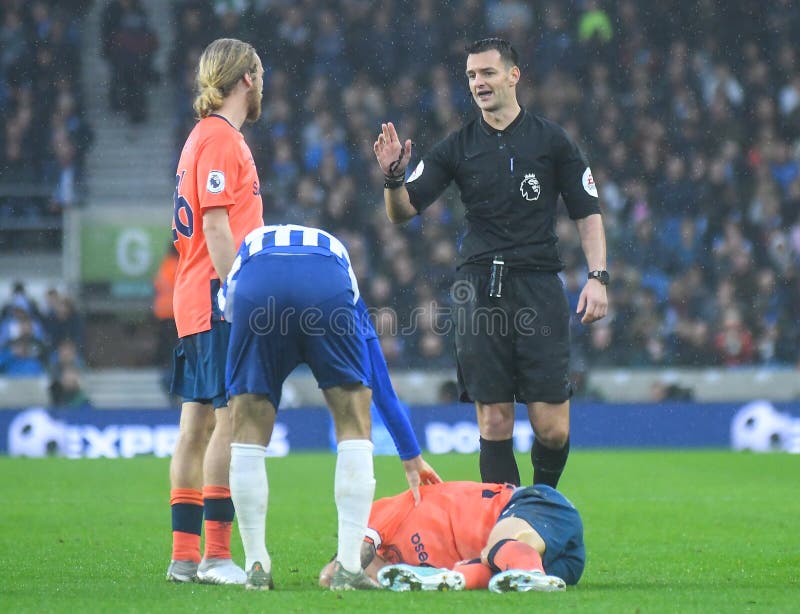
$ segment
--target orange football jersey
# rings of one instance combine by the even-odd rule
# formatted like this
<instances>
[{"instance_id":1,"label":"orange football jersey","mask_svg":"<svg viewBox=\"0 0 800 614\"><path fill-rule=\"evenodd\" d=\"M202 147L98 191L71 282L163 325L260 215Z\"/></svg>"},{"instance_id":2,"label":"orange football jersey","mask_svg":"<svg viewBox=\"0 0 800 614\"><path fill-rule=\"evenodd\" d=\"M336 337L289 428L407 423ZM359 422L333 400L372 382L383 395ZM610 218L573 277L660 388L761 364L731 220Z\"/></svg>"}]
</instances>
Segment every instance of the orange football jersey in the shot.
<instances>
[{"instance_id":1,"label":"orange football jersey","mask_svg":"<svg viewBox=\"0 0 800 614\"><path fill-rule=\"evenodd\" d=\"M501 512L514 493L514 486L468 482L446 482L420 487L421 503L415 507L413 496L409 490L397 496L380 499L373 503L367 534L376 546L378 555L390 562L452 568L456 562L479 557Z\"/></svg>"},{"instance_id":2,"label":"orange football jersey","mask_svg":"<svg viewBox=\"0 0 800 614\"><path fill-rule=\"evenodd\" d=\"M240 131L220 115L212 115L199 121L190 134L183 148L177 170L172 229L174 241L179 254L173 302L176 325L180 337L210 330L212 317L212 281L218 279L207 249L203 228L203 212L209 208L226 207L236 250L250 231L263 225L263 207L258 176L251 152Z\"/></svg>"}]
</instances>

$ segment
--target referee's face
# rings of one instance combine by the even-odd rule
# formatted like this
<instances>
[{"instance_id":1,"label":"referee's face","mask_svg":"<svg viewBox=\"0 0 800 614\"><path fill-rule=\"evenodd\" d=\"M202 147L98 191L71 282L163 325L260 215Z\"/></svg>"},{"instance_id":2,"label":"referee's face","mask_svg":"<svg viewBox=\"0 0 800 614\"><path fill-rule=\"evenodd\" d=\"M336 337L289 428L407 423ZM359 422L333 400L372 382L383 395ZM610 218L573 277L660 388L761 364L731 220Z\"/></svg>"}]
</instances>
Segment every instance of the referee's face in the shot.
<instances>
[{"instance_id":1,"label":"referee's face","mask_svg":"<svg viewBox=\"0 0 800 614\"><path fill-rule=\"evenodd\" d=\"M468 55L466 71L472 96L480 109L485 112L497 112L516 102L515 87L519 79L519 69L515 66L508 66L503 60L497 50L492 49L484 52Z\"/></svg>"}]
</instances>

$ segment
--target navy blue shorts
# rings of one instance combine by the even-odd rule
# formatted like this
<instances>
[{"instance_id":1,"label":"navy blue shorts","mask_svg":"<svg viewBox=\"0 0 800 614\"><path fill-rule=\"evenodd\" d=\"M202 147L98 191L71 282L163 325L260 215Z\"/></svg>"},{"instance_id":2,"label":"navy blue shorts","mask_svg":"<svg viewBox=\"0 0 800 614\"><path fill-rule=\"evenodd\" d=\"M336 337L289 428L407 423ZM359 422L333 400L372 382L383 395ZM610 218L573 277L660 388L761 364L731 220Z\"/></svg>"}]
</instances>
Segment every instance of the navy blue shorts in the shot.
<instances>
[{"instance_id":1,"label":"navy blue shorts","mask_svg":"<svg viewBox=\"0 0 800 614\"><path fill-rule=\"evenodd\" d=\"M498 521L508 517L515 517L525 521L537 531L545 543L546 549L543 558L543 566L547 573L561 578L568 584L573 585L577 583L583 573L586 557L583 535L583 525L578 511L566 497L556 490L546 485L536 485L517 489L499 516Z\"/></svg>"},{"instance_id":2,"label":"navy blue shorts","mask_svg":"<svg viewBox=\"0 0 800 614\"><path fill-rule=\"evenodd\" d=\"M232 317L225 386L230 396L248 393L266 395L275 407L279 406L283 381L299 363L308 364L321 389L358 383L369 386L370 363L363 331L354 302L355 293L348 271L334 257L318 254L289 255L268 253L255 256L242 266L234 287L228 290L229 309Z\"/></svg>"},{"instance_id":3,"label":"navy blue shorts","mask_svg":"<svg viewBox=\"0 0 800 614\"><path fill-rule=\"evenodd\" d=\"M173 371L170 392L179 396L186 402L196 402L206 404L212 404L214 408L227 407L227 399L225 389L225 363L230 332L230 324L223 321L213 321L211 330L187 336L179 339L173 354Z\"/></svg>"}]
</instances>

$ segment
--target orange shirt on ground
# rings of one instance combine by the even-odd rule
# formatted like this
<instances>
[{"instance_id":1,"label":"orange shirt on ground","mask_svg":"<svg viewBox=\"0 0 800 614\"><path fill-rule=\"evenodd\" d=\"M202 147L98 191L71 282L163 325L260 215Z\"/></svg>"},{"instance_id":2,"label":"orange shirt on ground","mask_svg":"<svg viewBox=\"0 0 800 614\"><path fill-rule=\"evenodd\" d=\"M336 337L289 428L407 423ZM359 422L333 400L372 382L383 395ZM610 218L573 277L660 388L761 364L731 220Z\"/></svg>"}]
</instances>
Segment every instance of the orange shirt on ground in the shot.
<instances>
[{"instance_id":1,"label":"orange shirt on ground","mask_svg":"<svg viewBox=\"0 0 800 614\"><path fill-rule=\"evenodd\" d=\"M379 499L373 503L367 536L376 545L378 555L390 562L452 568L456 562L479 557L497 518L514 493L513 486L470 482L446 482L420 487L421 502L416 508L410 490L393 497Z\"/></svg>"},{"instance_id":2,"label":"orange shirt on ground","mask_svg":"<svg viewBox=\"0 0 800 614\"><path fill-rule=\"evenodd\" d=\"M203 211L216 207L226 207L236 250L250 231L263 225L263 207L258 176L251 152L241 133L222 116L212 115L199 121L190 134L183 148L177 170L173 220L173 237L179 256L173 302L174 312L179 338L211 329L212 300L211 281L218 279L207 249L203 228Z\"/></svg>"}]
</instances>

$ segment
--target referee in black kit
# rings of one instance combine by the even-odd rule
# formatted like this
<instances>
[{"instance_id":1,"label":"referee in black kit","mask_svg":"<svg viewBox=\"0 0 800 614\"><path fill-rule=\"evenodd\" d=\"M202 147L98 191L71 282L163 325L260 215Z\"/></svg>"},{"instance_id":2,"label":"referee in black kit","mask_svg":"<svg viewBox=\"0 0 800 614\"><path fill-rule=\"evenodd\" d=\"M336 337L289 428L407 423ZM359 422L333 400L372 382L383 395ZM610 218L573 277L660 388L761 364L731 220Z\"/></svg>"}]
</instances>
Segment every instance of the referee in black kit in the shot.
<instances>
[{"instance_id":1,"label":"referee in black kit","mask_svg":"<svg viewBox=\"0 0 800 614\"><path fill-rule=\"evenodd\" d=\"M520 78L517 53L507 40L489 37L467 47L466 73L472 95L481 112L479 116L435 145L421 160L406 182L405 171L411 156L411 140L400 141L393 123L384 124L373 149L385 176L384 198L388 217L394 223L403 223L423 211L455 180L466 211L467 231L461 246L461 259L454 288L457 362L462 401L475 401L480 436L480 469L482 482L521 484L513 451L514 401L526 404L535 437L531 452L534 482L556 487L569 454L569 308L558 273L563 267L558 255L555 227L558 196L562 195L570 217L575 220L590 273L577 303L584 325L596 321L607 314L606 244L596 189L587 160L562 128L519 107L515 88Z\"/></svg>"}]
</instances>

